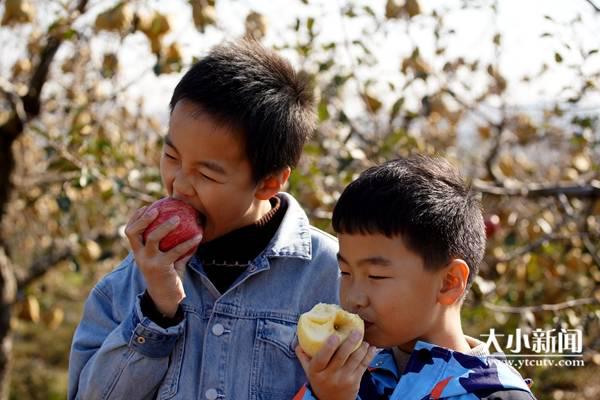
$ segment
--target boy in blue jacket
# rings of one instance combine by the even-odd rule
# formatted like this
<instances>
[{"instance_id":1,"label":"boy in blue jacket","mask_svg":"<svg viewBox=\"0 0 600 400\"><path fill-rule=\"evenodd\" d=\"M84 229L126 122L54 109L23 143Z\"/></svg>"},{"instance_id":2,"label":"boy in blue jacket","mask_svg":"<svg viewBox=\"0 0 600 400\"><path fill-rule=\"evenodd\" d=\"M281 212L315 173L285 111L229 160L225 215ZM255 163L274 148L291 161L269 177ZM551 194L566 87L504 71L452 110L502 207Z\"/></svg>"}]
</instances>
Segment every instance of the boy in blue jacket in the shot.
<instances>
[{"instance_id":1,"label":"boy in blue jacket","mask_svg":"<svg viewBox=\"0 0 600 400\"><path fill-rule=\"evenodd\" d=\"M367 170L344 190L333 211L333 226L338 235L340 247L338 260L341 273L340 296L342 308L361 316L365 323L365 341L355 352L351 352L361 335L352 335L340 344L333 335L311 360L298 346L296 350L310 383L295 396L296 400L375 399L410 400L439 399L470 400L474 399L521 400L534 398L525 382L517 372L506 364L490 356L484 344L464 335L461 325L460 311L463 299L475 276L484 254L485 232L480 203L453 167L441 159L418 156L395 160ZM385 349L377 354L375 347Z\"/></svg>"},{"instance_id":2,"label":"boy in blue jacket","mask_svg":"<svg viewBox=\"0 0 600 400\"><path fill-rule=\"evenodd\" d=\"M253 42L240 41L215 47L188 71L177 85L170 100L170 119L160 161L160 174L167 194L193 206L202 216L204 234L163 253L158 246L161 239L179 223L176 219L163 224L144 239L143 231L158 216L142 208L133 214L125 230L132 252L119 266L100 281L89 295L81 321L74 335L69 366L69 399L211 399L279 399L292 397L304 382L304 373L293 351L297 317L318 302L338 301L337 240L310 225L307 216L293 197L280 192L301 154L303 145L316 126L309 87L285 59ZM185 254L199 246L191 257Z\"/></svg>"}]
</instances>

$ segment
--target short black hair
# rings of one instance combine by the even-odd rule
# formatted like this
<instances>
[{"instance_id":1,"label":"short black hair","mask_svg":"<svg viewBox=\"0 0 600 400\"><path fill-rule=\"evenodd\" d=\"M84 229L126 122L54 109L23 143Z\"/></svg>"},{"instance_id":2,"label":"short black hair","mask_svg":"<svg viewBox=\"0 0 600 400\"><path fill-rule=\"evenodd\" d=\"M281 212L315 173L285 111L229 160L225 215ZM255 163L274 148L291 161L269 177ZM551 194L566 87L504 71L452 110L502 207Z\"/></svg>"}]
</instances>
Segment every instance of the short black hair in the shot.
<instances>
[{"instance_id":1,"label":"short black hair","mask_svg":"<svg viewBox=\"0 0 600 400\"><path fill-rule=\"evenodd\" d=\"M419 155L392 160L366 170L344 190L334 208L332 220L334 230L338 233L357 234L382 234L390 238L400 236L409 249L422 257L426 269L433 270L441 269L454 258L461 258L468 264L470 271L467 290L477 274L479 266L484 256L486 239L481 204L476 194L468 187L456 168L444 159Z\"/></svg>"},{"instance_id":2,"label":"short black hair","mask_svg":"<svg viewBox=\"0 0 600 400\"><path fill-rule=\"evenodd\" d=\"M204 57L194 64L179 82L174 90L170 103L171 113L179 101L184 99L190 101L219 122L242 134L246 153L252 167L253 177L257 182L263 178L286 167L293 167L298 163L304 144L316 128L316 119L313 107L312 90L307 79L295 71L291 64L272 50L267 49L254 40L248 38L216 46Z\"/></svg>"}]
</instances>

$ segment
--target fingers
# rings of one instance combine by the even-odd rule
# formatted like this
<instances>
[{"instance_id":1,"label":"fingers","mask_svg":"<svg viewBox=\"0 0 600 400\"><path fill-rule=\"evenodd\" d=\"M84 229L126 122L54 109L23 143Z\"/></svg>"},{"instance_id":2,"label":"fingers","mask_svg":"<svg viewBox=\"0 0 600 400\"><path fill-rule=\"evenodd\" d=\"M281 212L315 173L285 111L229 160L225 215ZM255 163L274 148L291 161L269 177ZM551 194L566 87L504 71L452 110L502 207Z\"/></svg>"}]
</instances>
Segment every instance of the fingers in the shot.
<instances>
[{"instance_id":1,"label":"fingers","mask_svg":"<svg viewBox=\"0 0 600 400\"><path fill-rule=\"evenodd\" d=\"M145 228L158 216L158 210L154 209L146 213L147 207L142 207L134 212L125 229L125 234L129 241L134 252L138 251L144 245L142 235Z\"/></svg>"},{"instance_id":2,"label":"fingers","mask_svg":"<svg viewBox=\"0 0 600 400\"><path fill-rule=\"evenodd\" d=\"M361 341L362 337L361 333L357 331L352 331L351 333L338 348L330 362L330 367L333 368L338 369L344 366L356 347L359 342Z\"/></svg>"},{"instance_id":3,"label":"fingers","mask_svg":"<svg viewBox=\"0 0 600 400\"><path fill-rule=\"evenodd\" d=\"M168 263L174 263L175 268L180 275L181 276L184 269L187 263L194 253L196 248L203 238L202 233L178 245L172 249L165 253Z\"/></svg>"},{"instance_id":4,"label":"fingers","mask_svg":"<svg viewBox=\"0 0 600 400\"><path fill-rule=\"evenodd\" d=\"M311 361L310 366L311 372L319 372L325 370L328 366L332 357L334 354L339 344L339 339L336 335L331 335L326 341L322 347L317 353Z\"/></svg>"},{"instance_id":5,"label":"fingers","mask_svg":"<svg viewBox=\"0 0 600 400\"><path fill-rule=\"evenodd\" d=\"M192 257L193 253L191 253L191 254L181 259L178 259L174 264L174 268L181 279L182 278L183 278L185 272L185 268L187 264L187 263L190 259Z\"/></svg>"},{"instance_id":6,"label":"fingers","mask_svg":"<svg viewBox=\"0 0 600 400\"><path fill-rule=\"evenodd\" d=\"M299 345L295 347L295 352L299 360L302 367L307 375L308 375L309 369L310 359L308 355L303 351Z\"/></svg>"},{"instance_id":7,"label":"fingers","mask_svg":"<svg viewBox=\"0 0 600 400\"><path fill-rule=\"evenodd\" d=\"M377 348L374 346L370 346L367 342L363 342L359 348L349 357L346 365L349 371L361 370L361 374L368 367L373 359L377 353Z\"/></svg>"},{"instance_id":8,"label":"fingers","mask_svg":"<svg viewBox=\"0 0 600 400\"><path fill-rule=\"evenodd\" d=\"M158 249L160 240L165 237L168 233L176 228L180 221L179 217L175 216L167 221L159 225L152 232L148 234L145 240L145 245L153 249Z\"/></svg>"}]
</instances>

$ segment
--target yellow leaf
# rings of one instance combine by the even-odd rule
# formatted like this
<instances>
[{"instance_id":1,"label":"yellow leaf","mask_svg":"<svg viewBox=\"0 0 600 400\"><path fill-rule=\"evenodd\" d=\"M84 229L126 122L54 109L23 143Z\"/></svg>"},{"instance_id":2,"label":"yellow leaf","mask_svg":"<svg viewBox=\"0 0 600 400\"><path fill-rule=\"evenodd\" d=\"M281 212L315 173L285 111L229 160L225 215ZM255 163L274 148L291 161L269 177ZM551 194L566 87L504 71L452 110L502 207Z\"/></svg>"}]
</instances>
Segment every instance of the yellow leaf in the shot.
<instances>
[{"instance_id":1,"label":"yellow leaf","mask_svg":"<svg viewBox=\"0 0 600 400\"><path fill-rule=\"evenodd\" d=\"M6 0L4 14L1 23L2 26L10 26L29 23L32 22L35 14L35 9L29 1L25 0Z\"/></svg>"},{"instance_id":2,"label":"yellow leaf","mask_svg":"<svg viewBox=\"0 0 600 400\"><path fill-rule=\"evenodd\" d=\"M265 16L256 12L252 12L247 15L245 23L246 36L252 37L258 40L262 39L266 34L268 25L267 20Z\"/></svg>"},{"instance_id":3,"label":"yellow leaf","mask_svg":"<svg viewBox=\"0 0 600 400\"><path fill-rule=\"evenodd\" d=\"M382 104L382 102L378 99L366 93L365 92L362 96L363 100L367 106L367 108L370 113L375 113L381 108Z\"/></svg>"}]
</instances>

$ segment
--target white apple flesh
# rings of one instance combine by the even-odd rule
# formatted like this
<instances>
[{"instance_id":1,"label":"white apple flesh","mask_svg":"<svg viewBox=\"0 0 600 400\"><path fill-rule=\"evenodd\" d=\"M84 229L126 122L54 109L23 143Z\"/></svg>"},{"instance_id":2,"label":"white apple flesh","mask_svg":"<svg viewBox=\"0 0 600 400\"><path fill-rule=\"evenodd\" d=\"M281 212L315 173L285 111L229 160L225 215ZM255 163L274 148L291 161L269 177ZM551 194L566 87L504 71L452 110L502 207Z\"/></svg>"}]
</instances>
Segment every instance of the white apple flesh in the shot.
<instances>
[{"instance_id":1,"label":"white apple flesh","mask_svg":"<svg viewBox=\"0 0 600 400\"><path fill-rule=\"evenodd\" d=\"M342 309L339 305L320 303L313 307L310 311L302 314L299 319L297 329L298 340L301 347L305 353L312 357L319 351L326 341L332 335L336 335L339 339L338 344L341 344L350 334L354 330L361 332L361 340L357 342L353 352L360 347L364 333L364 321L356 314L350 313Z\"/></svg>"}]
</instances>

